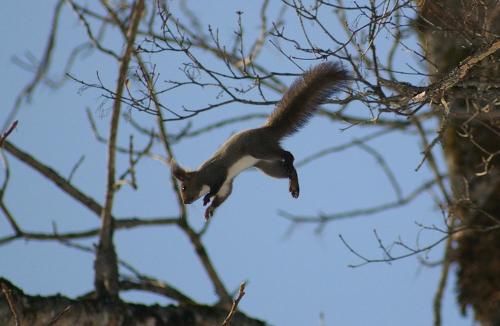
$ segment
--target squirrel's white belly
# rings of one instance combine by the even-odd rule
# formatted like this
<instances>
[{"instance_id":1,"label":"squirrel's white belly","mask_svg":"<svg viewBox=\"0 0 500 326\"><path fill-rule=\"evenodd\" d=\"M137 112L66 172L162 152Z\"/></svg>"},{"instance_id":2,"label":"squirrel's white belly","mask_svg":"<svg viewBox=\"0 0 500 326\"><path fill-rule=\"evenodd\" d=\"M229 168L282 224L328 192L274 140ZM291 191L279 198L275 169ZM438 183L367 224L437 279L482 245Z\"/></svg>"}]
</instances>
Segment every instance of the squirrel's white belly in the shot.
<instances>
[{"instance_id":1,"label":"squirrel's white belly","mask_svg":"<svg viewBox=\"0 0 500 326\"><path fill-rule=\"evenodd\" d=\"M229 167L227 176L227 180L231 180L240 173L244 170L254 166L259 160L259 159L253 157L248 155L249 156L244 156L234 163L233 165Z\"/></svg>"}]
</instances>

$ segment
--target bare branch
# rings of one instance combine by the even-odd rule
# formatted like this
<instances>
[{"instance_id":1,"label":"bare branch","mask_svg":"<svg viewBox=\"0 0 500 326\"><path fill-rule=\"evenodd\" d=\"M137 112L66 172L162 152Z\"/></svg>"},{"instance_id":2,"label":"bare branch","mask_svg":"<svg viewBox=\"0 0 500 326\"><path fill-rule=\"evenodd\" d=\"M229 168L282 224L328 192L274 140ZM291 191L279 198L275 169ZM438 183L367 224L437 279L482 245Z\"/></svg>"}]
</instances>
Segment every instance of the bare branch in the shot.
<instances>
[{"instance_id":1,"label":"bare branch","mask_svg":"<svg viewBox=\"0 0 500 326\"><path fill-rule=\"evenodd\" d=\"M47 178L63 191L88 208L98 216L101 216L102 206L93 199L93 198L79 190L52 168L44 164L29 154L23 151L8 141L7 139L4 143L5 150L21 161L29 166Z\"/></svg>"},{"instance_id":2,"label":"bare branch","mask_svg":"<svg viewBox=\"0 0 500 326\"><path fill-rule=\"evenodd\" d=\"M382 243L380 238L376 235L377 242L382 250L386 255L384 258L379 259L375 259L367 258L351 247L343 237L341 234L339 237L348 250L362 260L362 262L357 264L351 264L347 266L354 268L363 266L368 264L375 263L388 263L406 258L422 253L427 252L449 238L452 235L447 235L433 242L426 246L414 249L407 246L404 246L409 252L405 254L397 255L398 256L393 255L387 256L389 250ZM403 243L396 243L401 245Z\"/></svg>"},{"instance_id":3,"label":"bare branch","mask_svg":"<svg viewBox=\"0 0 500 326\"><path fill-rule=\"evenodd\" d=\"M95 228L87 230L71 232L59 232L55 226L53 232L49 233L25 231L19 227L3 202L0 200L0 207L10 222L16 234L0 238L0 244L5 244L20 239L46 241L59 241L81 239L94 237L99 235L100 228ZM177 226L179 222L179 218L173 217L141 218L137 217L132 217L128 218L123 218L115 219L114 230L123 230L149 226L159 226L172 225Z\"/></svg>"},{"instance_id":4,"label":"bare branch","mask_svg":"<svg viewBox=\"0 0 500 326\"><path fill-rule=\"evenodd\" d=\"M186 208L182 201L180 190L174 177L171 173L171 181L173 189L176 195L177 202L180 210L180 220L179 225L189 238L202 264L210 278L214 286L215 290L223 304L228 304L231 300L229 295L222 281L219 277L201 241L201 236L194 231L189 224L187 218L187 213ZM157 124L160 131L160 139L166 153L168 161L171 162L173 158L173 154L165 127L162 113L160 109L160 105L154 87L153 80L149 72L140 55L136 53L136 57L147 85L147 89L152 99L157 111Z\"/></svg>"},{"instance_id":5,"label":"bare branch","mask_svg":"<svg viewBox=\"0 0 500 326\"><path fill-rule=\"evenodd\" d=\"M76 5L73 0L65 0L69 2L70 6L77 15L79 19L83 24L86 30L87 35L92 45L94 46L100 51L109 55L118 61L120 61L120 56L113 51L109 49L103 47L99 41L94 36L92 29L89 23L82 13Z\"/></svg>"},{"instance_id":6,"label":"bare branch","mask_svg":"<svg viewBox=\"0 0 500 326\"><path fill-rule=\"evenodd\" d=\"M381 167L384 173L387 177L395 192L397 199L400 200L402 199L402 191L398 181L394 174L390 168L381 154L373 148L364 143L361 142L356 144L357 145L375 158L377 162Z\"/></svg>"},{"instance_id":7,"label":"bare branch","mask_svg":"<svg viewBox=\"0 0 500 326\"><path fill-rule=\"evenodd\" d=\"M2 129L6 129L14 120L24 100L29 99L40 82L42 81L50 67L55 45L56 35L58 31L58 27L62 6L64 4L64 0L59 0L55 7L53 16L51 29L44 53L42 58L36 69L36 73L31 82L29 82L17 96L14 105L5 121Z\"/></svg>"},{"instance_id":8,"label":"bare branch","mask_svg":"<svg viewBox=\"0 0 500 326\"><path fill-rule=\"evenodd\" d=\"M366 208L358 209L332 214L321 214L318 216L300 216L291 214L283 211L279 211L280 215L294 223L312 223L322 225L326 223L342 219L376 214L381 212L400 207L407 204L416 198L421 194L435 185L437 181L433 179L422 184L412 192L394 201Z\"/></svg>"},{"instance_id":9,"label":"bare branch","mask_svg":"<svg viewBox=\"0 0 500 326\"><path fill-rule=\"evenodd\" d=\"M195 301L184 294L180 292L180 291L164 282L154 279L145 277L141 277L140 279L136 281L129 279L120 280L119 284L120 290L138 290L145 291L158 294L175 300L180 303L185 304L195 304Z\"/></svg>"}]
</instances>

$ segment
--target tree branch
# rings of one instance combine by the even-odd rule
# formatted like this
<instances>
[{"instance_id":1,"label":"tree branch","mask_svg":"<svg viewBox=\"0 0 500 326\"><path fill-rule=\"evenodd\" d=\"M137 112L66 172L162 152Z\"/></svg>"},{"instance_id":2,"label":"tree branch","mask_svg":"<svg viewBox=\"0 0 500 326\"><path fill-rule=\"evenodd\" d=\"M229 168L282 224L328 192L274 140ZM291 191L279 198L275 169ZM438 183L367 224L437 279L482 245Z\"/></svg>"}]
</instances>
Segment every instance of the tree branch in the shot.
<instances>
[{"instance_id":1,"label":"tree branch","mask_svg":"<svg viewBox=\"0 0 500 326\"><path fill-rule=\"evenodd\" d=\"M486 58L500 50L500 40L495 40L485 46L472 55L461 61L459 65L448 74L436 82L429 86L427 90L416 95L411 99L415 102L424 102L432 100L439 102L439 97L442 97L445 92L449 90L462 80L472 68Z\"/></svg>"},{"instance_id":2,"label":"tree branch","mask_svg":"<svg viewBox=\"0 0 500 326\"><path fill-rule=\"evenodd\" d=\"M96 200L81 191L71 184L67 179L63 177L51 167L42 163L31 155L23 151L7 140L5 140L3 148L12 155L38 172L47 178L63 191L88 208L98 216L101 216L102 207Z\"/></svg>"},{"instance_id":3,"label":"tree branch","mask_svg":"<svg viewBox=\"0 0 500 326\"><path fill-rule=\"evenodd\" d=\"M118 300L119 287L118 282L118 270L116 254L113 243L113 223L112 210L116 184L115 179L116 142L121 105L121 99L127 80L127 74L131 57L134 50L134 43L137 31L142 15L144 8L144 0L137 0L133 6L131 22L126 39L127 42L125 51L122 58L115 92L116 96L113 106L108 147L108 167L107 186L104 206L101 217L101 222L100 239L96 255L95 265L95 285L98 298L108 298L114 301Z\"/></svg>"}]
</instances>

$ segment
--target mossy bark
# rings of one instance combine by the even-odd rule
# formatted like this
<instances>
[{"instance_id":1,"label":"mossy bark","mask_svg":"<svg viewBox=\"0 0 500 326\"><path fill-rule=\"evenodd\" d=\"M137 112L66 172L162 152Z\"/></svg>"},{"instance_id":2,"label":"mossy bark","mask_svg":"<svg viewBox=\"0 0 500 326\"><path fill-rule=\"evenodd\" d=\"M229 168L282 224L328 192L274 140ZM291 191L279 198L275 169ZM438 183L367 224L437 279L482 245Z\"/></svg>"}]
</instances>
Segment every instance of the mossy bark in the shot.
<instances>
[{"instance_id":1,"label":"mossy bark","mask_svg":"<svg viewBox=\"0 0 500 326\"><path fill-rule=\"evenodd\" d=\"M458 218L459 225L467 230L456 235L454 248L451 258L458 265L457 292L458 300L464 312L468 306L472 307L476 318L482 325L500 325L500 105L500 57L497 52L482 61L469 71L465 78L443 97L448 107L441 104L432 106L436 113L445 120L442 144L448 167L454 199L448 210ZM430 60L435 66L429 65L435 81L455 68L467 57L475 54L488 44L498 39L500 28L500 9L497 1L485 1L428 0L419 2L420 15L418 22L421 40ZM443 110L449 110L448 114L443 114Z\"/></svg>"}]
</instances>

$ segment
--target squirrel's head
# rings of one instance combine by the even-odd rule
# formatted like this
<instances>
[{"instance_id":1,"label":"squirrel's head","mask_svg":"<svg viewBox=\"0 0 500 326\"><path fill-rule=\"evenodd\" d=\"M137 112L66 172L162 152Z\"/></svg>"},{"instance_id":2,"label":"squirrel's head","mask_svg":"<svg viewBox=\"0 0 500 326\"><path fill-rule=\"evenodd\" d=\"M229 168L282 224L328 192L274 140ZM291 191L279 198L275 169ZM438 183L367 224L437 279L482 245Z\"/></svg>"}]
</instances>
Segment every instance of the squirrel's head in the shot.
<instances>
[{"instance_id":1,"label":"squirrel's head","mask_svg":"<svg viewBox=\"0 0 500 326\"><path fill-rule=\"evenodd\" d=\"M180 187L182 199L184 204L189 204L193 202L202 196L206 191L207 186L200 183L196 171L187 171L180 166L172 159L171 164L172 173L176 179L180 181Z\"/></svg>"}]
</instances>

